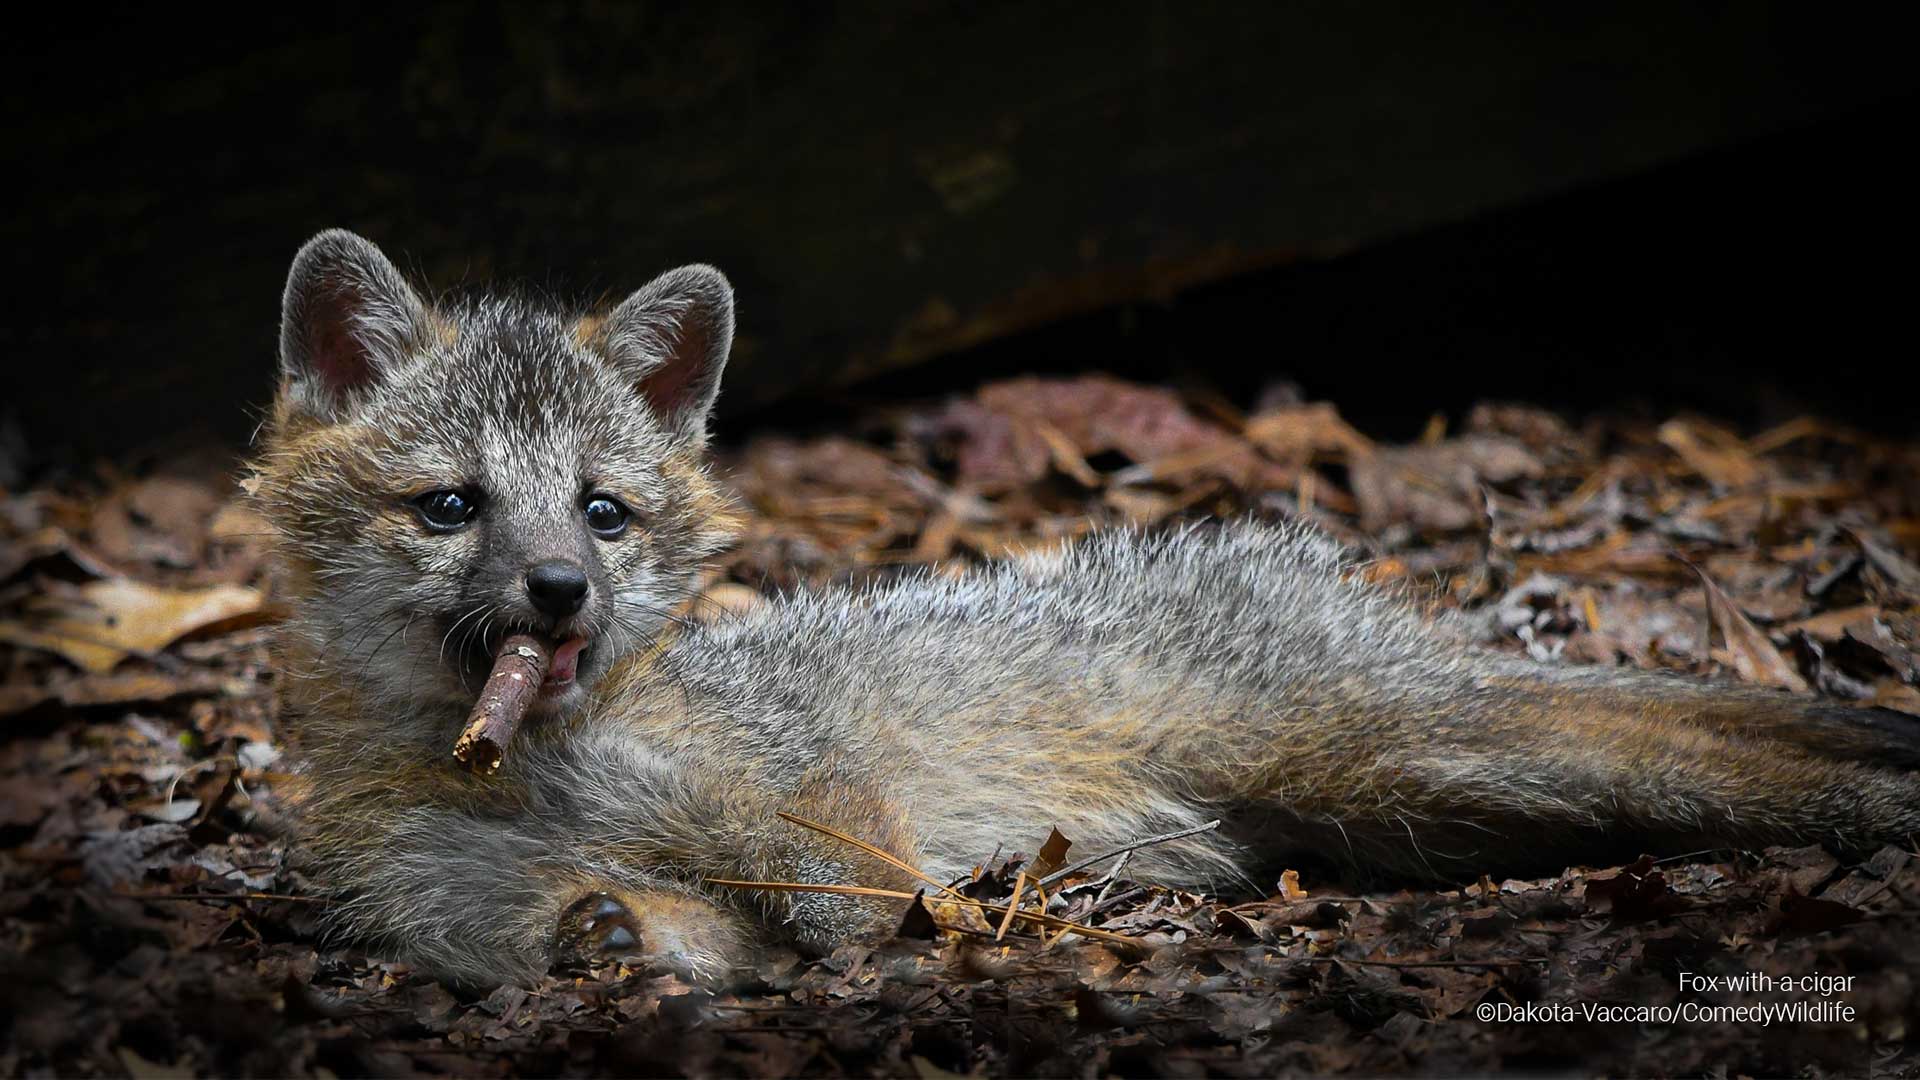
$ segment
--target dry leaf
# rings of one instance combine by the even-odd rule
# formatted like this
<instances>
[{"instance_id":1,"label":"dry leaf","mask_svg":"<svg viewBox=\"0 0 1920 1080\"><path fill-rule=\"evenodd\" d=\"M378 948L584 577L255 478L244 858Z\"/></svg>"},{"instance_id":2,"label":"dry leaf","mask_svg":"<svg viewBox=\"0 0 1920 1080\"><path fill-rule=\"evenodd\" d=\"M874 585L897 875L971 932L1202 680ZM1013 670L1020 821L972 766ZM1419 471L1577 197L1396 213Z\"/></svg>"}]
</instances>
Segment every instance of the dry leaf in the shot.
<instances>
[{"instance_id":1,"label":"dry leaf","mask_svg":"<svg viewBox=\"0 0 1920 1080\"><path fill-rule=\"evenodd\" d=\"M1720 488L1744 488L1757 483L1764 474L1744 445L1735 437L1706 425L1676 420L1663 424L1658 433L1659 441L1677 454L1686 466Z\"/></svg>"},{"instance_id":2,"label":"dry leaf","mask_svg":"<svg viewBox=\"0 0 1920 1080\"><path fill-rule=\"evenodd\" d=\"M1282 874L1278 883L1281 896L1288 900L1299 900L1307 897L1309 893L1301 886L1298 871L1291 869L1286 869Z\"/></svg>"},{"instance_id":3,"label":"dry leaf","mask_svg":"<svg viewBox=\"0 0 1920 1080\"><path fill-rule=\"evenodd\" d=\"M697 621L712 622L741 617L766 603L764 596L755 589L738 583L721 581L710 585L687 605L688 615Z\"/></svg>"},{"instance_id":4,"label":"dry leaf","mask_svg":"<svg viewBox=\"0 0 1920 1080\"><path fill-rule=\"evenodd\" d=\"M1789 633L1799 631L1826 641L1834 641L1846 636L1849 627L1860 622L1872 622L1878 618L1880 611L1879 606L1869 604L1833 610L1783 624L1779 628L1780 632Z\"/></svg>"},{"instance_id":5,"label":"dry leaf","mask_svg":"<svg viewBox=\"0 0 1920 1080\"><path fill-rule=\"evenodd\" d=\"M1396 523L1408 523L1424 529L1449 532L1481 525L1480 485L1542 475L1545 467L1521 442L1503 437L1474 435L1453 439L1437 444L1380 450L1349 464L1352 484L1366 530L1377 530Z\"/></svg>"},{"instance_id":6,"label":"dry leaf","mask_svg":"<svg viewBox=\"0 0 1920 1080\"><path fill-rule=\"evenodd\" d=\"M1720 630L1727 645L1727 652L1736 671L1746 681L1784 688L1799 693L1809 693L1811 689L1795 668L1731 600L1720 586L1700 567L1694 566L1706 594L1709 617L1713 625Z\"/></svg>"},{"instance_id":7,"label":"dry leaf","mask_svg":"<svg viewBox=\"0 0 1920 1080\"><path fill-rule=\"evenodd\" d=\"M1031 874L1037 878L1046 877L1064 865L1067 851L1073 843L1056 829L1052 829L1030 866Z\"/></svg>"},{"instance_id":8,"label":"dry leaf","mask_svg":"<svg viewBox=\"0 0 1920 1080\"><path fill-rule=\"evenodd\" d=\"M1920 567L1908 560L1900 553L1860 530L1850 529L1848 531L1860 546L1870 563L1884 575L1899 590L1911 597L1920 599Z\"/></svg>"},{"instance_id":9,"label":"dry leaf","mask_svg":"<svg viewBox=\"0 0 1920 1080\"><path fill-rule=\"evenodd\" d=\"M1248 421L1244 433L1246 438L1275 458L1288 461L1305 462L1316 454L1336 454L1356 458L1373 453L1374 443L1345 422L1331 403L1321 402L1280 408L1259 414Z\"/></svg>"},{"instance_id":10,"label":"dry leaf","mask_svg":"<svg viewBox=\"0 0 1920 1080\"><path fill-rule=\"evenodd\" d=\"M226 585L204 589L174 590L125 579L108 579L79 586L79 600L47 621L28 625L17 622L0 623L0 640L58 653L86 671L101 675L130 655L150 654L203 627L260 611L265 596L256 588Z\"/></svg>"}]
</instances>

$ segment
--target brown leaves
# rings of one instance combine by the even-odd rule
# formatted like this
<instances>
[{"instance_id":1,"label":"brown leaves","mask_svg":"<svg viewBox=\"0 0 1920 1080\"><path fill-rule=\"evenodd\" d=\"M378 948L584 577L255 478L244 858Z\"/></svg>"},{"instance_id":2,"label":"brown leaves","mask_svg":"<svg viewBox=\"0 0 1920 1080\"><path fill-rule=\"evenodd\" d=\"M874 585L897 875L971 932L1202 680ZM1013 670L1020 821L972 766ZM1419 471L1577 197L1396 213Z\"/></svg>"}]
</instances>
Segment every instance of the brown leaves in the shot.
<instances>
[{"instance_id":1,"label":"brown leaves","mask_svg":"<svg viewBox=\"0 0 1920 1080\"><path fill-rule=\"evenodd\" d=\"M1632 922L1657 918L1686 910L1690 905L1669 887L1664 873L1657 869L1652 856L1643 856L1632 865L1592 875L1586 880L1585 897L1591 911L1610 915L1615 921Z\"/></svg>"},{"instance_id":2,"label":"brown leaves","mask_svg":"<svg viewBox=\"0 0 1920 1080\"><path fill-rule=\"evenodd\" d=\"M59 596L35 620L0 622L0 640L55 652L87 671L104 674L130 655L149 655L198 630L259 612L265 597L258 589L230 585L199 589L169 589L124 579L91 582Z\"/></svg>"},{"instance_id":3,"label":"brown leaves","mask_svg":"<svg viewBox=\"0 0 1920 1080\"><path fill-rule=\"evenodd\" d=\"M1476 527L1483 522L1481 486L1542 475L1544 467L1520 442L1502 437L1470 435L1432 444L1381 451L1357 460L1351 467L1354 494L1359 503L1362 528L1372 531L1403 523L1430 532L1449 532Z\"/></svg>"},{"instance_id":4,"label":"brown leaves","mask_svg":"<svg viewBox=\"0 0 1920 1080\"><path fill-rule=\"evenodd\" d=\"M959 891L994 908L909 901L899 940L854 945L818 959L770 950L731 992L715 995L613 966L475 998L318 935L316 897L270 826L297 779L277 763L258 609L210 624L180 597L222 586L260 588L258 539L266 530L213 482L108 476L93 491L29 492L0 499L0 622L41 631L109 610L84 598L127 581L154 603L150 630L104 675L84 670L58 651L0 645L0 711L32 707L0 747L0 936L30 950L1 1071L77 1074L188 1066L202 1073L579 1073L720 1075L1482 1073L1519 1062L1560 1072L1780 1072L1780 1029L1705 1024L1660 1031L1659 1056L1622 1065L1623 1030L1487 1025L1471 1019L1480 1003L1677 1001L1676 970L1857 974L1858 1023L1792 1029L1791 1060L1842 1075L1868 1071L1867 1046L1901 1039L1912 1018L1920 863L1895 846L1856 866L1815 849L1707 853L1607 870L1394 891L1331 878L1317 861L1283 873L1266 898L1194 896L1098 860L1035 893L1046 862L1079 863L1053 844L991 864ZM725 462L752 514L747 539L687 611L706 619L754 609L767 585L856 580L908 563L956 564L1057 543L1095 527L1247 513L1314 520L1377 557L1365 572L1404 584L1495 642L1572 662L1622 663L1785 682L1791 670L1821 693L1916 710L1920 450L1796 424L1748 439L1700 421L1574 424L1524 405L1481 405L1451 438L1440 422L1417 444L1377 445L1330 405L1283 398L1247 417L1208 398L1094 377L997 382L946 406L911 409L842 435L756 438ZM1022 876L1021 916L992 940ZM1059 933L1073 922L1123 941ZM1520 841L1489 837L1490 861Z\"/></svg>"},{"instance_id":5,"label":"brown leaves","mask_svg":"<svg viewBox=\"0 0 1920 1080\"><path fill-rule=\"evenodd\" d=\"M1731 664L1744 680L1804 693L1809 691L1808 684L1772 644L1732 602L1721 588L1701 568L1695 568L1706 594L1708 611L1713 624L1723 635Z\"/></svg>"},{"instance_id":6,"label":"brown leaves","mask_svg":"<svg viewBox=\"0 0 1920 1080\"><path fill-rule=\"evenodd\" d=\"M1740 438L1725 429L1698 421L1674 420L1662 425L1658 432L1659 441L1673 451L1689 469L1705 478L1718 489L1742 489L1753 486L1765 476L1765 472Z\"/></svg>"},{"instance_id":7,"label":"brown leaves","mask_svg":"<svg viewBox=\"0 0 1920 1080\"><path fill-rule=\"evenodd\" d=\"M1086 487L1098 487L1102 481L1085 459L1114 452L1133 463L1126 482L1156 481L1177 483L1205 476L1220 478L1241 487L1283 486L1292 474L1263 459L1245 440L1192 414L1170 390L1128 384L1102 375L1075 379L1022 378L984 386L973 400L955 401L923 429L932 438L951 443L959 485L982 494L1000 494L1035 483L1053 468Z\"/></svg>"}]
</instances>

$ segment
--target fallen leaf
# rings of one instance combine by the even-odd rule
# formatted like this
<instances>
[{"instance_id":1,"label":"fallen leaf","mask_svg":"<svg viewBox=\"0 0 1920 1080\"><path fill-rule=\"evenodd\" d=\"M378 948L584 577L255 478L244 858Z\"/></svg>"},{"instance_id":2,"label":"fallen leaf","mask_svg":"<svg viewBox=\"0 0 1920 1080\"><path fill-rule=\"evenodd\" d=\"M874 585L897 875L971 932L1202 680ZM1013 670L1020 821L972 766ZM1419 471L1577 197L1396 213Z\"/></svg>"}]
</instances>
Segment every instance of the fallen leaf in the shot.
<instances>
[{"instance_id":1,"label":"fallen leaf","mask_svg":"<svg viewBox=\"0 0 1920 1080\"><path fill-rule=\"evenodd\" d=\"M1756 484L1764 474L1745 446L1738 438L1710 426L1693 422L1674 420L1662 425L1657 434L1659 441L1673 451L1687 467L1705 478L1717 487L1729 489L1744 488Z\"/></svg>"},{"instance_id":2,"label":"fallen leaf","mask_svg":"<svg viewBox=\"0 0 1920 1080\"><path fill-rule=\"evenodd\" d=\"M742 584L724 581L713 583L687 604L687 614L698 622L716 622L740 617L762 606L765 602L764 596L757 590Z\"/></svg>"},{"instance_id":3,"label":"fallen leaf","mask_svg":"<svg viewBox=\"0 0 1920 1080\"><path fill-rule=\"evenodd\" d=\"M1891 678L1886 678L1876 682L1874 686L1875 692L1869 703L1877 707L1889 709L1920 717L1920 690Z\"/></svg>"},{"instance_id":4,"label":"fallen leaf","mask_svg":"<svg viewBox=\"0 0 1920 1080\"><path fill-rule=\"evenodd\" d=\"M1586 881L1585 897L1591 910L1610 915L1617 922L1644 921L1687 909L1687 901L1672 891L1663 872L1656 868L1652 856L1644 856L1629 866L1590 875Z\"/></svg>"},{"instance_id":5,"label":"fallen leaf","mask_svg":"<svg viewBox=\"0 0 1920 1080\"><path fill-rule=\"evenodd\" d=\"M924 889L916 892L914 899L909 905L896 931L896 937L914 940L934 940L937 936L937 924L924 900Z\"/></svg>"},{"instance_id":6,"label":"fallen leaf","mask_svg":"<svg viewBox=\"0 0 1920 1080\"><path fill-rule=\"evenodd\" d=\"M1299 900L1308 896L1307 891L1301 886L1298 872L1292 869L1288 869L1283 871L1278 883L1280 894L1285 900Z\"/></svg>"},{"instance_id":7,"label":"fallen leaf","mask_svg":"<svg viewBox=\"0 0 1920 1080\"><path fill-rule=\"evenodd\" d=\"M1782 624L1778 630L1783 633L1803 632L1826 641L1835 641L1846 635L1849 627L1862 621L1871 622L1878 618L1880 610L1878 606L1869 604L1827 611L1816 615Z\"/></svg>"},{"instance_id":8,"label":"fallen leaf","mask_svg":"<svg viewBox=\"0 0 1920 1080\"><path fill-rule=\"evenodd\" d=\"M202 805L200 799L189 797L178 797L170 801L157 800L134 805L131 809L141 816L157 822L170 823L181 823L192 819L199 811Z\"/></svg>"},{"instance_id":9,"label":"fallen leaf","mask_svg":"<svg viewBox=\"0 0 1920 1080\"><path fill-rule=\"evenodd\" d=\"M1409 524L1422 529L1445 532L1479 527L1482 522L1481 485L1543 475L1544 466L1521 442L1500 436L1470 435L1431 444L1380 450L1349 464L1353 492L1359 504L1363 528L1373 531L1395 524Z\"/></svg>"},{"instance_id":10,"label":"fallen leaf","mask_svg":"<svg viewBox=\"0 0 1920 1080\"><path fill-rule=\"evenodd\" d=\"M1248 420L1243 433L1246 438L1277 459L1304 463L1316 454L1335 454L1355 458L1371 454L1375 448L1373 442L1345 422L1331 403L1318 403L1284 407L1259 414Z\"/></svg>"},{"instance_id":11,"label":"fallen leaf","mask_svg":"<svg viewBox=\"0 0 1920 1080\"><path fill-rule=\"evenodd\" d=\"M1848 529L1849 533L1860 546L1868 561L1888 579L1894 586L1911 598L1920 599L1920 568L1906 558L1899 552L1860 530Z\"/></svg>"},{"instance_id":12,"label":"fallen leaf","mask_svg":"<svg viewBox=\"0 0 1920 1080\"><path fill-rule=\"evenodd\" d=\"M1047 839L1042 845L1029 867L1030 875L1036 878L1046 877L1064 865L1067 852L1072 845L1072 841L1059 832L1057 828L1051 829Z\"/></svg>"},{"instance_id":13,"label":"fallen leaf","mask_svg":"<svg viewBox=\"0 0 1920 1080\"><path fill-rule=\"evenodd\" d=\"M1768 929L1774 934L1797 935L1818 933L1861 921L1866 918L1865 913L1851 906L1823 899L1787 894L1780 897L1777 915L1771 922Z\"/></svg>"},{"instance_id":14,"label":"fallen leaf","mask_svg":"<svg viewBox=\"0 0 1920 1080\"><path fill-rule=\"evenodd\" d=\"M182 1065L163 1065L146 1060L129 1048L123 1046L116 1049L115 1054L131 1080L193 1080L198 1074L194 1068Z\"/></svg>"},{"instance_id":15,"label":"fallen leaf","mask_svg":"<svg viewBox=\"0 0 1920 1080\"><path fill-rule=\"evenodd\" d=\"M959 484L983 494L999 494L1034 483L1054 467L1089 487L1100 481L1085 459L1114 452L1135 464L1106 479L1118 483L1138 483L1148 479L1178 483L1201 476L1218 477L1245 489L1258 490L1289 486L1293 471L1264 460L1244 438L1194 415L1173 391L1128 383L1107 376L1091 375L1074 378L1018 378L985 385L973 399L953 402L937 416L914 429L923 440L953 445Z\"/></svg>"},{"instance_id":16,"label":"fallen leaf","mask_svg":"<svg viewBox=\"0 0 1920 1080\"><path fill-rule=\"evenodd\" d=\"M78 599L41 624L27 625L17 622L0 623L0 640L58 653L86 671L104 674L130 655L148 655L203 627L259 611L265 598L261 591L250 587L227 585L204 589L174 590L122 578L91 582L77 588Z\"/></svg>"},{"instance_id":17,"label":"fallen leaf","mask_svg":"<svg viewBox=\"0 0 1920 1080\"><path fill-rule=\"evenodd\" d=\"M1727 646L1727 653L1737 673L1746 681L1784 688L1799 693L1810 693L1811 689L1799 673L1771 642L1738 608L1703 568L1693 566L1705 591L1709 617L1713 625L1719 629Z\"/></svg>"}]
</instances>

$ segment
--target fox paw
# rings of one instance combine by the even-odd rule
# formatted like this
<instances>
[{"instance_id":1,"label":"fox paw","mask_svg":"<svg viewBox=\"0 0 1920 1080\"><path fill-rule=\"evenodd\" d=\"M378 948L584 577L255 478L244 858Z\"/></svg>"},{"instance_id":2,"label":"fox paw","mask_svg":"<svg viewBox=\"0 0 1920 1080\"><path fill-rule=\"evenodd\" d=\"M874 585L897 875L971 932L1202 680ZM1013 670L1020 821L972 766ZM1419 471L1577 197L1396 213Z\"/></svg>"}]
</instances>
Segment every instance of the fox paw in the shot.
<instances>
[{"instance_id":1,"label":"fox paw","mask_svg":"<svg viewBox=\"0 0 1920 1080\"><path fill-rule=\"evenodd\" d=\"M634 961L645 955L640 919L622 900L607 892L595 892L586 895L562 912L556 934L555 959L559 966L570 968L587 968L613 961Z\"/></svg>"}]
</instances>

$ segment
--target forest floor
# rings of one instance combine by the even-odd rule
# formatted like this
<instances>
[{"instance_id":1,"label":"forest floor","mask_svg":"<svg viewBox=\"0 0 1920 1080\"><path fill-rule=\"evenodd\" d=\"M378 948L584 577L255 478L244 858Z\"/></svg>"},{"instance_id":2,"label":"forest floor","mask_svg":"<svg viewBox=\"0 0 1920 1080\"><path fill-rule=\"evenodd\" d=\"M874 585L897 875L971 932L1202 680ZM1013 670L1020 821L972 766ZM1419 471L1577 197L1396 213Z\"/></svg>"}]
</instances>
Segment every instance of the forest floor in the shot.
<instances>
[{"instance_id":1,"label":"forest floor","mask_svg":"<svg viewBox=\"0 0 1920 1080\"><path fill-rule=\"evenodd\" d=\"M895 941L812 959L777 952L724 994L614 968L554 973L537 985L466 995L315 929L329 899L286 837L303 784L296 753L282 742L265 642L277 614L256 521L222 472L170 461L6 495L0 513L0 1023L0 1075L194 1074L1217 1075L1545 1072L1651 1075L1920 1075L1920 868L1913 839L1854 862L1815 848L1695 852L1520 881L1489 874L1434 890L1348 883L1307 862L1251 895L1193 896L1097 863L1051 888L1048 911L1089 934L1032 933L915 904ZM1467 617L1489 645L1555 663L1635 665L1920 713L1920 445L1891 443L1810 420L1742 434L1701 419L1569 421L1528 407L1487 405L1406 445L1383 445L1281 386L1253 404L1088 376L999 382L949 402L877 411L842 435L757 438L722 455L751 518L743 543L715 569L694 615L720 619L785 587L866 581L922 562L952 567L1066 541L1092 528L1243 514L1311 519L1370 557L1361 572ZM1002 903L1023 870L1098 854L1011 835L962 891ZM1712 1012L1758 1005L1800 1014Z\"/></svg>"}]
</instances>

